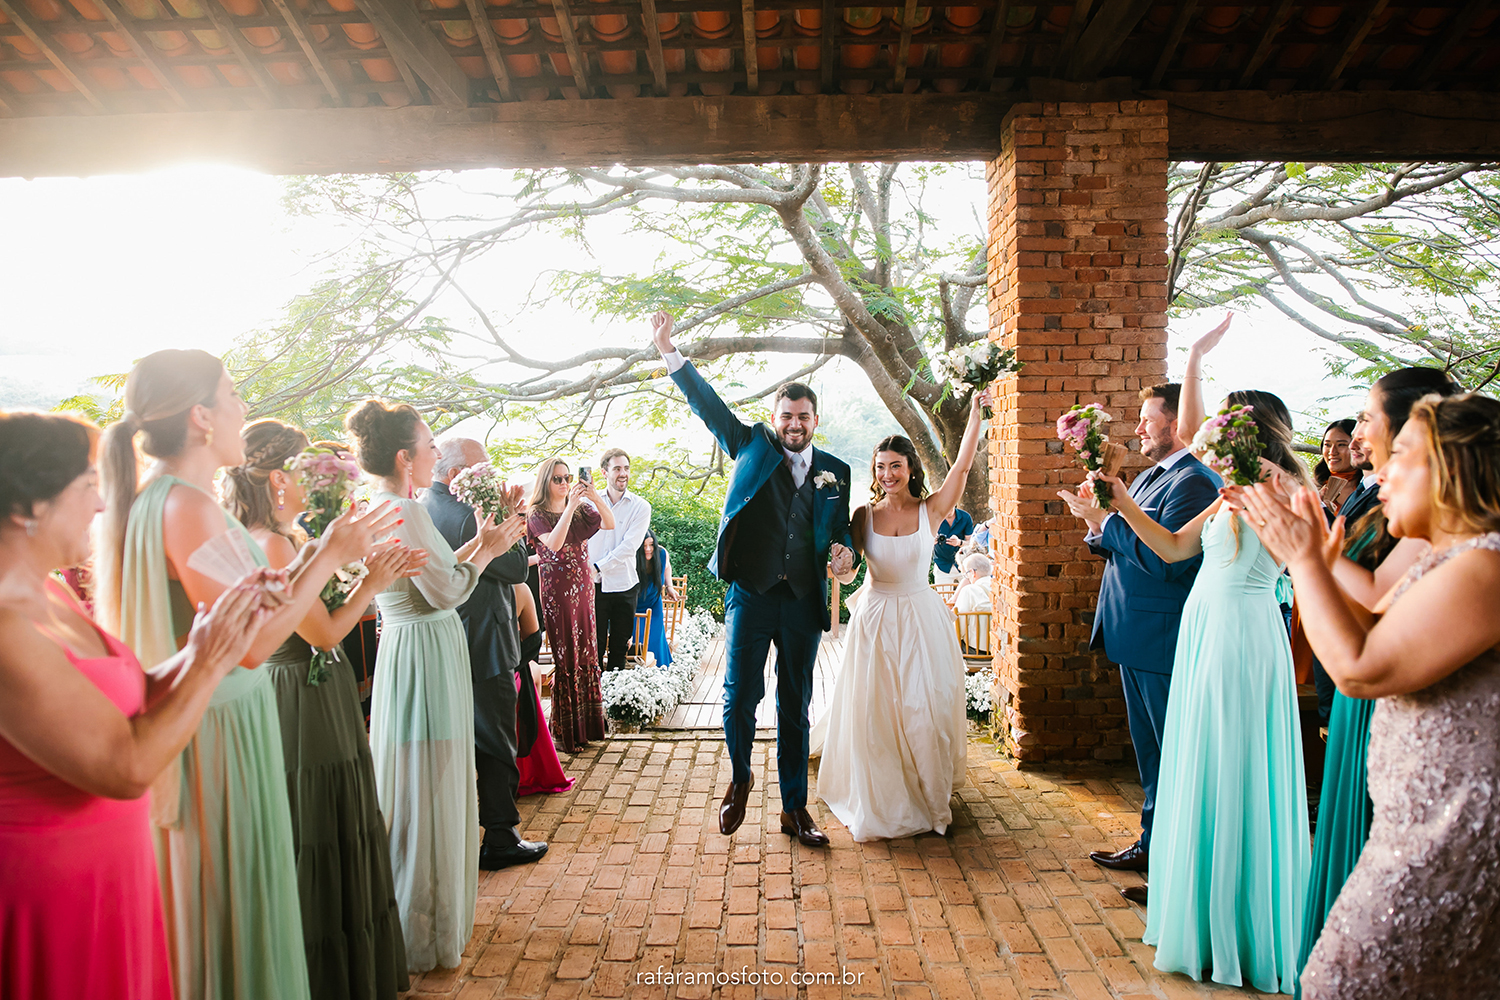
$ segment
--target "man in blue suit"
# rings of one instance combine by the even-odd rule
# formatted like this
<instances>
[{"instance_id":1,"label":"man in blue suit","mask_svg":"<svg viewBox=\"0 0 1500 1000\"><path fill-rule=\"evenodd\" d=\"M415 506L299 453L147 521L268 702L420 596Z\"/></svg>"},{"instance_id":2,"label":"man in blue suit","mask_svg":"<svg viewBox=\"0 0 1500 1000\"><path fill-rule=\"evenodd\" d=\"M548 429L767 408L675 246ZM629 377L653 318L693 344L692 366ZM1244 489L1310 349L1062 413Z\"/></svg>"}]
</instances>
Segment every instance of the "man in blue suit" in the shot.
<instances>
[{"instance_id":1,"label":"man in blue suit","mask_svg":"<svg viewBox=\"0 0 1500 1000\"><path fill-rule=\"evenodd\" d=\"M1098 508L1089 489L1060 493L1074 514L1087 521L1090 550L1107 560L1096 609L1090 645L1120 667L1129 727L1143 788L1142 833L1138 841L1120 852L1094 852L1089 857L1101 866L1117 870L1147 871L1168 694L1182 610L1201 563L1201 555L1182 562L1166 563L1137 537L1123 518ZM1155 521L1176 532L1217 500L1221 479L1191 454L1176 428L1180 385L1162 384L1141 390L1140 420L1136 428L1143 456L1156 464L1136 477L1130 488L1130 496ZM1140 886L1124 890L1126 897L1138 902Z\"/></svg>"},{"instance_id":2,"label":"man in blue suit","mask_svg":"<svg viewBox=\"0 0 1500 1000\"><path fill-rule=\"evenodd\" d=\"M734 463L715 551L708 568L730 586L725 600L727 660L724 687L724 729L732 766L731 783L720 807L720 830L728 836L741 825L754 778L750 767L756 710L764 694L764 668L771 645L777 649L778 772L782 805L780 829L809 847L829 844L807 810L808 711L820 634L832 627L828 589L829 570L842 580L852 579L855 562L849 530L850 469L845 463L811 446L818 420L816 395L805 385L790 382L777 390L773 423L743 424L672 343L673 317L661 311L652 318L654 339L673 381Z\"/></svg>"}]
</instances>

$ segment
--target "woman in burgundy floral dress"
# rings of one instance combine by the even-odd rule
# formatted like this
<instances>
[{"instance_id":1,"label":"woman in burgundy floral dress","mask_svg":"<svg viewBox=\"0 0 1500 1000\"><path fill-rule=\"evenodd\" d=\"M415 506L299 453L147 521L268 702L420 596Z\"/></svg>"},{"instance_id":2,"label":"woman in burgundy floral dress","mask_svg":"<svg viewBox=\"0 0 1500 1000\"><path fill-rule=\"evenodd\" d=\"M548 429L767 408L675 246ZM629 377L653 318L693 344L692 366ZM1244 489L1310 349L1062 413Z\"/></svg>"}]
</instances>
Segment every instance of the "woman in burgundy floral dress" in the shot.
<instances>
[{"instance_id":1,"label":"woman in burgundy floral dress","mask_svg":"<svg viewBox=\"0 0 1500 1000\"><path fill-rule=\"evenodd\" d=\"M550 726L559 750L571 754L591 741L603 739L605 731L596 636L594 586L585 543L601 528L613 529L614 515L589 481L574 482L567 463L554 456L541 464L531 498L528 533L539 556L542 615L554 661Z\"/></svg>"}]
</instances>

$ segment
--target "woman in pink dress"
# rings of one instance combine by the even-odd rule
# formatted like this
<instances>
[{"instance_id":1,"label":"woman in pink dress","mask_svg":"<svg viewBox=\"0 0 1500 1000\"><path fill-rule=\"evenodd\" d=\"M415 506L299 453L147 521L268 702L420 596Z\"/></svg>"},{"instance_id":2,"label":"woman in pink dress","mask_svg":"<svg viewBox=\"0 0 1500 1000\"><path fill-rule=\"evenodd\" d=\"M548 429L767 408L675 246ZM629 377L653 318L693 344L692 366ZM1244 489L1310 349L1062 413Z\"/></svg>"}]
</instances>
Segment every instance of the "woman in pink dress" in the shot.
<instances>
[{"instance_id":1,"label":"woman in pink dress","mask_svg":"<svg viewBox=\"0 0 1500 1000\"><path fill-rule=\"evenodd\" d=\"M543 634L529 588L524 584L517 584L515 590L522 654L520 667L517 671L517 682L521 697L529 702L532 711L528 713L524 704L518 710L518 742L521 746L516 758L520 777L517 796L564 792L572 787L574 781L564 773L541 704L540 695L533 680L532 667L539 654ZM534 719L534 726L524 725L526 718ZM528 738L533 730L535 738Z\"/></svg>"},{"instance_id":2,"label":"woman in pink dress","mask_svg":"<svg viewBox=\"0 0 1500 1000\"><path fill-rule=\"evenodd\" d=\"M531 497L527 532L539 557L542 616L554 658L551 728L560 750L569 754L592 741L604 739L605 728L595 627L594 585L587 554L587 540L602 528L614 528L614 515L587 479L574 484L568 464L555 457L541 463Z\"/></svg>"},{"instance_id":3,"label":"woman in pink dress","mask_svg":"<svg viewBox=\"0 0 1500 1000\"><path fill-rule=\"evenodd\" d=\"M148 675L125 644L96 627L65 587L47 574L88 559L90 522L103 507L93 463L98 430L63 414L0 413L0 996L10 1000L105 997L127 1000L171 1000L172 988L146 790L193 735L218 683L245 654L266 617L264 580L286 576L261 570L232 587L195 623L184 650Z\"/></svg>"}]
</instances>

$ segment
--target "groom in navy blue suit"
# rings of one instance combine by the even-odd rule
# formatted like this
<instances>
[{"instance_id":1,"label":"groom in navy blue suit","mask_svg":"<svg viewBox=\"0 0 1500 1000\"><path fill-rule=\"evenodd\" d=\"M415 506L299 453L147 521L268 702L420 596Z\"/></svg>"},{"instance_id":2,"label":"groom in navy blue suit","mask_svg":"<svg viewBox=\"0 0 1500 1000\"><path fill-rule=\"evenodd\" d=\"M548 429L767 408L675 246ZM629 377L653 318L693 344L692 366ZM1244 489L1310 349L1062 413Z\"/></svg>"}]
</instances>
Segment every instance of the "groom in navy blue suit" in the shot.
<instances>
[{"instance_id":1,"label":"groom in navy blue suit","mask_svg":"<svg viewBox=\"0 0 1500 1000\"><path fill-rule=\"evenodd\" d=\"M1073 513L1088 522L1086 541L1093 552L1107 560L1094 619L1090 648L1103 649L1108 659L1120 666L1129 728L1143 787L1142 834L1138 841L1120 852L1094 852L1089 857L1101 866L1118 870L1147 871L1168 693L1182 611L1203 557L1167 564L1137 537L1123 518L1098 509L1090 496L1061 492ZM1155 464L1134 478L1129 494L1153 520L1176 532L1217 500L1221 479L1191 454L1176 428L1180 385L1164 384L1142 389L1140 419L1136 429L1143 456Z\"/></svg>"},{"instance_id":2,"label":"groom in navy blue suit","mask_svg":"<svg viewBox=\"0 0 1500 1000\"><path fill-rule=\"evenodd\" d=\"M672 316L660 311L653 318L654 339L673 381L734 463L710 571L730 584L725 602L727 659L724 687L724 726L732 767L731 783L720 808L720 831L729 835L741 825L754 776L750 766L757 708L764 694L764 668L771 645L777 649L778 773L782 803L781 830L809 846L827 846L828 838L816 826L806 807L809 742L809 702L820 634L832 627L827 583L830 570L842 580L852 576L855 561L849 530L849 466L811 445L818 422L816 396L808 386L790 382L777 390L773 425L743 423L672 344Z\"/></svg>"}]
</instances>

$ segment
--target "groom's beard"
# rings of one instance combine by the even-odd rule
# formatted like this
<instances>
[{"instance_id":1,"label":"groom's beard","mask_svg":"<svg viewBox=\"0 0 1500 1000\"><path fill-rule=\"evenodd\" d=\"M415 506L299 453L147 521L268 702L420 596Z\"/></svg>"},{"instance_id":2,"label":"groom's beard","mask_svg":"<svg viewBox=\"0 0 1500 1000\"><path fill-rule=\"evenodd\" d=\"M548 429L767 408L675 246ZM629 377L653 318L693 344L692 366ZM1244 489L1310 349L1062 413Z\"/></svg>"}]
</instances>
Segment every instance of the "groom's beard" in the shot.
<instances>
[{"instance_id":1,"label":"groom's beard","mask_svg":"<svg viewBox=\"0 0 1500 1000\"><path fill-rule=\"evenodd\" d=\"M795 444L787 440L787 438L778 433L777 436L778 442L783 449L790 452L799 454L807 449L811 444L811 440L810 435L799 443Z\"/></svg>"}]
</instances>

